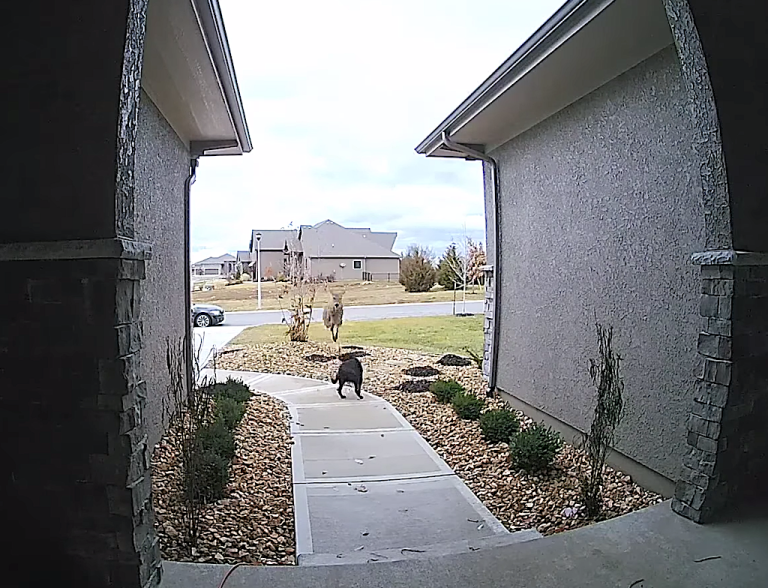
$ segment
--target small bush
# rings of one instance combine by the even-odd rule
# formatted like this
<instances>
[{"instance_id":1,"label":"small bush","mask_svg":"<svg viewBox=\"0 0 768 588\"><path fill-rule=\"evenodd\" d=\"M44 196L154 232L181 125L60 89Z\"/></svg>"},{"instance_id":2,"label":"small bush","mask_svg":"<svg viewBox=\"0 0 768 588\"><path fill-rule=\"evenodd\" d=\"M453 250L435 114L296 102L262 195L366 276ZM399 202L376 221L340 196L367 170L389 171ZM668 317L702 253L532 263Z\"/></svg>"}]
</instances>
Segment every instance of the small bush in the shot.
<instances>
[{"instance_id":1,"label":"small bush","mask_svg":"<svg viewBox=\"0 0 768 588\"><path fill-rule=\"evenodd\" d=\"M457 415L461 418L467 420L476 420L480 419L482 410L485 406L485 402L473 394L461 392L454 395L452 402L453 407Z\"/></svg>"},{"instance_id":2,"label":"small bush","mask_svg":"<svg viewBox=\"0 0 768 588\"><path fill-rule=\"evenodd\" d=\"M483 413L480 418L480 426L484 437L489 443L509 442L515 434L519 431L520 427L519 421L517 416L513 411L502 409L495 409Z\"/></svg>"},{"instance_id":3,"label":"small bush","mask_svg":"<svg viewBox=\"0 0 768 588\"><path fill-rule=\"evenodd\" d=\"M193 455L191 475L186 478L185 490L189 498L198 503L206 504L223 498L229 475L229 460L214 451L209 450L197 452Z\"/></svg>"},{"instance_id":4,"label":"small bush","mask_svg":"<svg viewBox=\"0 0 768 588\"><path fill-rule=\"evenodd\" d=\"M533 472L545 470L549 468L562 447L563 443L559 434L546 427L542 423L537 423L527 429L522 430L514 435L510 444L510 454L513 465L526 471Z\"/></svg>"},{"instance_id":5,"label":"small bush","mask_svg":"<svg viewBox=\"0 0 768 588\"><path fill-rule=\"evenodd\" d=\"M199 452L204 453L212 451L226 460L227 462L233 458L235 454L235 443L233 431L221 420L218 419L198 429L196 440Z\"/></svg>"},{"instance_id":6,"label":"small bush","mask_svg":"<svg viewBox=\"0 0 768 588\"><path fill-rule=\"evenodd\" d=\"M215 418L223 423L228 429L233 430L235 429L244 415L246 410L245 405L231 398L225 398L217 399L215 409Z\"/></svg>"},{"instance_id":7,"label":"small bush","mask_svg":"<svg viewBox=\"0 0 768 588\"><path fill-rule=\"evenodd\" d=\"M455 380L435 380L430 386L430 390L433 394L438 402L446 404L452 402L455 395L464 392L465 388Z\"/></svg>"},{"instance_id":8,"label":"small bush","mask_svg":"<svg viewBox=\"0 0 768 588\"><path fill-rule=\"evenodd\" d=\"M482 370L483 366L483 353L477 353L467 347L466 351L478 369Z\"/></svg>"},{"instance_id":9,"label":"small bush","mask_svg":"<svg viewBox=\"0 0 768 588\"><path fill-rule=\"evenodd\" d=\"M214 392L217 403L220 399L228 398L240 403L246 403L251 399L252 395L249 387L240 380L230 378L229 378L223 383L218 383L214 385Z\"/></svg>"}]
</instances>

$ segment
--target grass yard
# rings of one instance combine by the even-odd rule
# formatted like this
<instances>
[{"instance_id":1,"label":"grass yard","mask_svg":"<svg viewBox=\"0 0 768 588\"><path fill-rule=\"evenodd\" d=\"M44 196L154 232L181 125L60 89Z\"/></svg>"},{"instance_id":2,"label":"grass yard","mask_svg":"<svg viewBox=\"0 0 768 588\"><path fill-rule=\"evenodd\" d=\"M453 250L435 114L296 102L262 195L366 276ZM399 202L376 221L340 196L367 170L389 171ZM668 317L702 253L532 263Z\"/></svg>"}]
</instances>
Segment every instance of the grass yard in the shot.
<instances>
[{"instance_id":1,"label":"grass yard","mask_svg":"<svg viewBox=\"0 0 768 588\"><path fill-rule=\"evenodd\" d=\"M333 284L318 284L315 300L315 307L323 307L329 297L328 290L344 291L343 301L346 306L356 306L407 303L448 302L453 301L454 293L436 285L430 292L416 293L408 293L399 282L373 282L341 281ZM193 303L215 304L222 307L225 311L251 311L257 309L257 284L252 282L228 286L222 281L212 282L214 289L206 292L196 290L192 294ZM286 289L286 283L262 282L262 310L276 310L287 306L288 299L280 300L277 296ZM473 291L468 287L467 300L483 300L483 286L475 286ZM459 290L456 294L457 302L461 300L462 294Z\"/></svg>"},{"instance_id":2,"label":"grass yard","mask_svg":"<svg viewBox=\"0 0 768 588\"><path fill-rule=\"evenodd\" d=\"M483 346L483 315L466 317L445 316L414 318L400 318L371 321L345 322L340 331L340 344L347 345L374 346L407 349L436 354L453 353L466 355L467 348L481 355ZM246 329L231 343L235 345L255 345L287 341L286 325L266 325ZM332 343L330 332L320 323L311 323L310 328L310 341Z\"/></svg>"}]
</instances>

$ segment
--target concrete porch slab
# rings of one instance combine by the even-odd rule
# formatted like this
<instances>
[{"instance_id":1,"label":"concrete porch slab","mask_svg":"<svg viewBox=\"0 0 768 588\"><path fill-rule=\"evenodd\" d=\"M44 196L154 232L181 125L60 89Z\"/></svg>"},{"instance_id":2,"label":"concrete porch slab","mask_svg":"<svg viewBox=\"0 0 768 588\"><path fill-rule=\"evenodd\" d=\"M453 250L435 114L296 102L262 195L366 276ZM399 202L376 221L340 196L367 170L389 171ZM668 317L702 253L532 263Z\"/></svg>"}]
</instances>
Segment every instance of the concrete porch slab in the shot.
<instances>
[{"instance_id":1,"label":"concrete porch slab","mask_svg":"<svg viewBox=\"0 0 768 588\"><path fill-rule=\"evenodd\" d=\"M768 512L751 513L750 517L717 524L697 525L674 514L666 503L584 528L514 545L445 556L404 561L328 566L244 567L236 569L225 584L225 588L256 588L263 585L272 588L422 588L607 588L765 588L768 575ZM163 588L216 588L232 566L164 562Z\"/></svg>"},{"instance_id":2,"label":"concrete porch slab","mask_svg":"<svg viewBox=\"0 0 768 588\"><path fill-rule=\"evenodd\" d=\"M327 554L317 553L302 555L300 559L302 566L331 566L387 562L391 562L469 553L484 549L496 548L534 540L542 538L542 535L533 529L500 535L495 535L442 543L432 543L406 548L398 548L365 550L336 554Z\"/></svg>"}]
</instances>

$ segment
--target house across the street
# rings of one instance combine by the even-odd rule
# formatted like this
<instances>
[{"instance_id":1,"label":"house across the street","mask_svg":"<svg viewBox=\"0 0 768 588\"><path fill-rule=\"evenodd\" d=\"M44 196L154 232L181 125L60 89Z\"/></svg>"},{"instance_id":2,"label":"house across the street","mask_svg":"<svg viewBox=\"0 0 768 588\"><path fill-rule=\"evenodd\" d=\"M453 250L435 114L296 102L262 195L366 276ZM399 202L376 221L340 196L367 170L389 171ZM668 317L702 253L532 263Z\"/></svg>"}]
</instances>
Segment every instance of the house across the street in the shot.
<instances>
[{"instance_id":1,"label":"house across the street","mask_svg":"<svg viewBox=\"0 0 768 588\"><path fill-rule=\"evenodd\" d=\"M397 236L397 232L377 232L367 228L346 228L329 219L314 225L301 225L299 229L273 230L252 230L250 251L238 251L237 258L250 273L257 275L257 251L261 256L261 275L266 278L276 278L280 275L287 275L290 270L289 260L294 256L311 277L320 279L380 281L398 281L400 256L392 250Z\"/></svg>"},{"instance_id":2,"label":"house across the street","mask_svg":"<svg viewBox=\"0 0 768 588\"><path fill-rule=\"evenodd\" d=\"M227 277L235 272L237 261L235 256L228 253L217 257L210 257L198 262L191 264L193 276L216 276Z\"/></svg>"}]
</instances>

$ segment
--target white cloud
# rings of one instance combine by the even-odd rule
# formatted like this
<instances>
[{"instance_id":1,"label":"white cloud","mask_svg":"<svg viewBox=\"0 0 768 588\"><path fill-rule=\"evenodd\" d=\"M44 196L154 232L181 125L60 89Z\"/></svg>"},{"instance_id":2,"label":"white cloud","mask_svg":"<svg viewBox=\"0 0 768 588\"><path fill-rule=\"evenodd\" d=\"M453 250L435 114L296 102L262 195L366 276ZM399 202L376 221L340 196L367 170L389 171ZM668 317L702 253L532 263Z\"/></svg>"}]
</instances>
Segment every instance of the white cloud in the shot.
<instances>
[{"instance_id":1,"label":"white cloud","mask_svg":"<svg viewBox=\"0 0 768 588\"><path fill-rule=\"evenodd\" d=\"M247 248L252 228L278 228L289 223L312 223L329 218L340 222L399 232L397 249L413 242L431 243L437 250L462 234L464 222L471 237L482 240L484 231L482 180L479 163L429 160L414 153L414 147L558 7L562 0L473 1L465 0L344 0L277 2L255 2L251 0L220 0L254 147L253 153L240 157L203 159L192 192L192 257Z\"/></svg>"}]
</instances>

